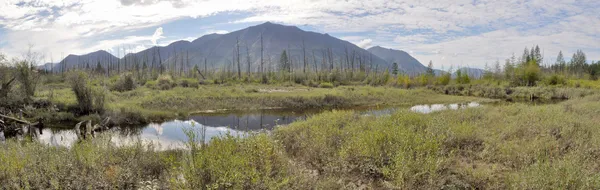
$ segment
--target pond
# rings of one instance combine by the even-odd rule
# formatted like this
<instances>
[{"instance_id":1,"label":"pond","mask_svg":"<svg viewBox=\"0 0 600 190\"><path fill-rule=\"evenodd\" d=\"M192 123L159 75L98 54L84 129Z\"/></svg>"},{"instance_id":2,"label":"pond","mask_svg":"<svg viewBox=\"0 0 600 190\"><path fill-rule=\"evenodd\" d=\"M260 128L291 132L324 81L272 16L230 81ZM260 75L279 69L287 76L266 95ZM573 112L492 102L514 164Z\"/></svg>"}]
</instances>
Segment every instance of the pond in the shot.
<instances>
[{"instance_id":1,"label":"pond","mask_svg":"<svg viewBox=\"0 0 600 190\"><path fill-rule=\"evenodd\" d=\"M188 134L191 132L199 136L200 141L208 142L211 138L228 134L235 136L246 134L253 131L268 131L272 130L277 126L286 125L298 120L307 118L309 116L323 111L306 111L300 112L289 110L255 110L257 111L243 112L207 113L191 116L185 120L174 120L158 124L151 124L139 127L114 128L109 131L110 141L116 145L130 144L135 142L152 143L156 148L161 150L172 149L185 148L184 142L188 142ZM366 108L352 109L359 112L363 115L372 115L379 116L392 114L399 110L409 110L415 112L426 114L438 111L447 110L454 110L470 108L481 106L479 103L473 102L468 103L454 104L417 105L412 107L374 108ZM77 136L74 130L56 129L45 129L40 133L36 133L37 139L44 144L55 146L62 146L69 147L77 141ZM0 139L5 137L0 131Z\"/></svg>"}]
</instances>

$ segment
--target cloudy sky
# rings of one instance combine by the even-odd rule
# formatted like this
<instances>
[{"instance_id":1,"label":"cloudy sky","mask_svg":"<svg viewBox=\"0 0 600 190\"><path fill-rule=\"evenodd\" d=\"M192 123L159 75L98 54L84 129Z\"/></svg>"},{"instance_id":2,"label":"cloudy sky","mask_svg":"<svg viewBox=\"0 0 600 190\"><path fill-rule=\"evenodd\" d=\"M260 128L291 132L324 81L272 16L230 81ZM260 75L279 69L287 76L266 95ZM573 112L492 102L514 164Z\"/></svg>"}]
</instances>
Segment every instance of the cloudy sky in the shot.
<instances>
[{"instance_id":1,"label":"cloudy sky","mask_svg":"<svg viewBox=\"0 0 600 190\"><path fill-rule=\"evenodd\" d=\"M156 45L165 45L177 40L192 40L208 33L226 33L268 21L289 25L296 25L302 29L329 34L366 48L377 45L407 51L423 63L432 60L436 68L448 68L452 66L467 66L483 68L486 63L491 65L497 60L501 61L513 55L520 56L524 48L539 44L543 51L547 65L552 63L560 50L569 58L578 48L585 51L589 60L600 60L600 1L595 0L381 0L86 0L0 0L0 51L12 57L22 55L30 46L35 51L45 54L46 61L57 60L69 54L83 54L98 50L106 50L118 56L124 54L118 48L136 51Z\"/></svg>"}]
</instances>

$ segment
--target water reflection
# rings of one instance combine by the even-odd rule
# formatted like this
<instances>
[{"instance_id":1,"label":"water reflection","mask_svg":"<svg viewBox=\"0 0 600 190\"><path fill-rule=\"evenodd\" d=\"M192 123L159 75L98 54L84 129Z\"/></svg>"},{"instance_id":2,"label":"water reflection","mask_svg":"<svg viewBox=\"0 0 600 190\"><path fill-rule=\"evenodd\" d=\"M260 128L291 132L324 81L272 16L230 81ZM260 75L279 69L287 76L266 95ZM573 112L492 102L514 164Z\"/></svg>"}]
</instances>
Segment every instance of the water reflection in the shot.
<instances>
[{"instance_id":1,"label":"water reflection","mask_svg":"<svg viewBox=\"0 0 600 190\"><path fill-rule=\"evenodd\" d=\"M475 102L469 102L471 103L453 104L446 105L442 104L422 105L417 105L410 108L410 110L414 112L426 114L439 111L448 110L455 110L468 108L472 108L481 106L479 103Z\"/></svg>"},{"instance_id":2,"label":"water reflection","mask_svg":"<svg viewBox=\"0 0 600 190\"><path fill-rule=\"evenodd\" d=\"M139 142L146 144L151 143L159 150L186 148L184 142L190 141L185 133L191 131L198 136L197 141L202 141L209 142L212 138L229 134L235 136L242 136L252 131L271 130L276 126L281 125L285 125L323 111L322 110L299 112L287 110L262 110L253 112L216 113L197 115L189 117L188 120L175 120L158 124L150 124L145 126L135 127L114 128L106 132L112 143L118 146L131 144ZM391 115L399 110L410 110L416 112L425 114L445 110L455 110L476 107L481 105L475 102L468 103L443 105L444 104L422 105L413 106L409 109L407 107L379 108L366 108L354 109L363 115L373 115L377 116L386 115ZM77 140L77 136L73 130L44 129L37 137L41 143L53 146L71 147ZM1 139L5 136L0 133Z\"/></svg>"}]
</instances>

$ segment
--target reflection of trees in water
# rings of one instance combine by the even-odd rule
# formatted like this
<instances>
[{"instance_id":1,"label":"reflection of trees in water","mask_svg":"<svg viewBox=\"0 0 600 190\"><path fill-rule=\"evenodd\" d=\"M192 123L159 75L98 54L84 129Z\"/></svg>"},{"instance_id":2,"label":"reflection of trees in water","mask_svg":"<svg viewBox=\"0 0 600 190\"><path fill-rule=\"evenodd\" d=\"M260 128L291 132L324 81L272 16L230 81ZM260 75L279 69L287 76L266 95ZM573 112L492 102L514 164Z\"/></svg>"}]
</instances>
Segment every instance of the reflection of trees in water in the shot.
<instances>
[{"instance_id":1,"label":"reflection of trees in water","mask_svg":"<svg viewBox=\"0 0 600 190\"><path fill-rule=\"evenodd\" d=\"M302 114L295 113L292 115L284 115L289 113L285 113L273 114L270 112L262 110L257 113L251 113L241 114L237 113L223 114L210 114L191 116L190 118L203 125L213 127L227 127L235 130L244 131L271 130L277 125L283 125L288 124L296 120L302 118L306 117Z\"/></svg>"},{"instance_id":2,"label":"reflection of trees in water","mask_svg":"<svg viewBox=\"0 0 600 190\"><path fill-rule=\"evenodd\" d=\"M122 136L134 136L141 135L143 131L143 129L147 127L148 126L130 126L126 127L118 127L114 129L117 133L118 134Z\"/></svg>"}]
</instances>

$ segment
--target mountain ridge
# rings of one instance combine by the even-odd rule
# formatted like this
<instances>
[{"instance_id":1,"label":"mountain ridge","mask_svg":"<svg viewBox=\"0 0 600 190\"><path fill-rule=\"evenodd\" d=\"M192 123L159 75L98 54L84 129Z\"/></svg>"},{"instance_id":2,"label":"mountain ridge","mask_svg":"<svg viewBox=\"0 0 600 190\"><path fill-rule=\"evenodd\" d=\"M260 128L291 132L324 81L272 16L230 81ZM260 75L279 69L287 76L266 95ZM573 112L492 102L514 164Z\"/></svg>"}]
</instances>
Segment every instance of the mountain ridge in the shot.
<instances>
[{"instance_id":1,"label":"mountain ridge","mask_svg":"<svg viewBox=\"0 0 600 190\"><path fill-rule=\"evenodd\" d=\"M82 55L70 55L58 63L54 63L55 69L62 68L60 64L65 63L67 68L81 66L80 64L101 62L104 68L110 64L128 65L134 63L145 63L150 67L156 67L160 64L188 69L195 65L203 66L204 62L212 69L230 69L237 66L238 53L242 70L247 71L248 63L250 63L251 71L257 71L260 64L261 36L263 45L263 64L266 70L276 70L280 56L284 50L288 53L295 69L304 69L304 59L307 59L308 69L314 70L316 66L319 70L330 69L332 63L335 68L358 69L362 68L381 69L389 68L394 61L398 61L400 69L404 72L417 74L425 71L426 67L404 51L384 48L377 46L366 49L361 48L352 43L333 37L328 34L302 30L297 27L266 22L261 24L241 29L225 34L207 34L191 41L180 40L165 46L154 46L136 53L130 53L119 59L108 52L102 50ZM380 49L391 51L398 55L376 55ZM102 56L95 56L99 51ZM384 60L390 57L394 59Z\"/></svg>"}]
</instances>

